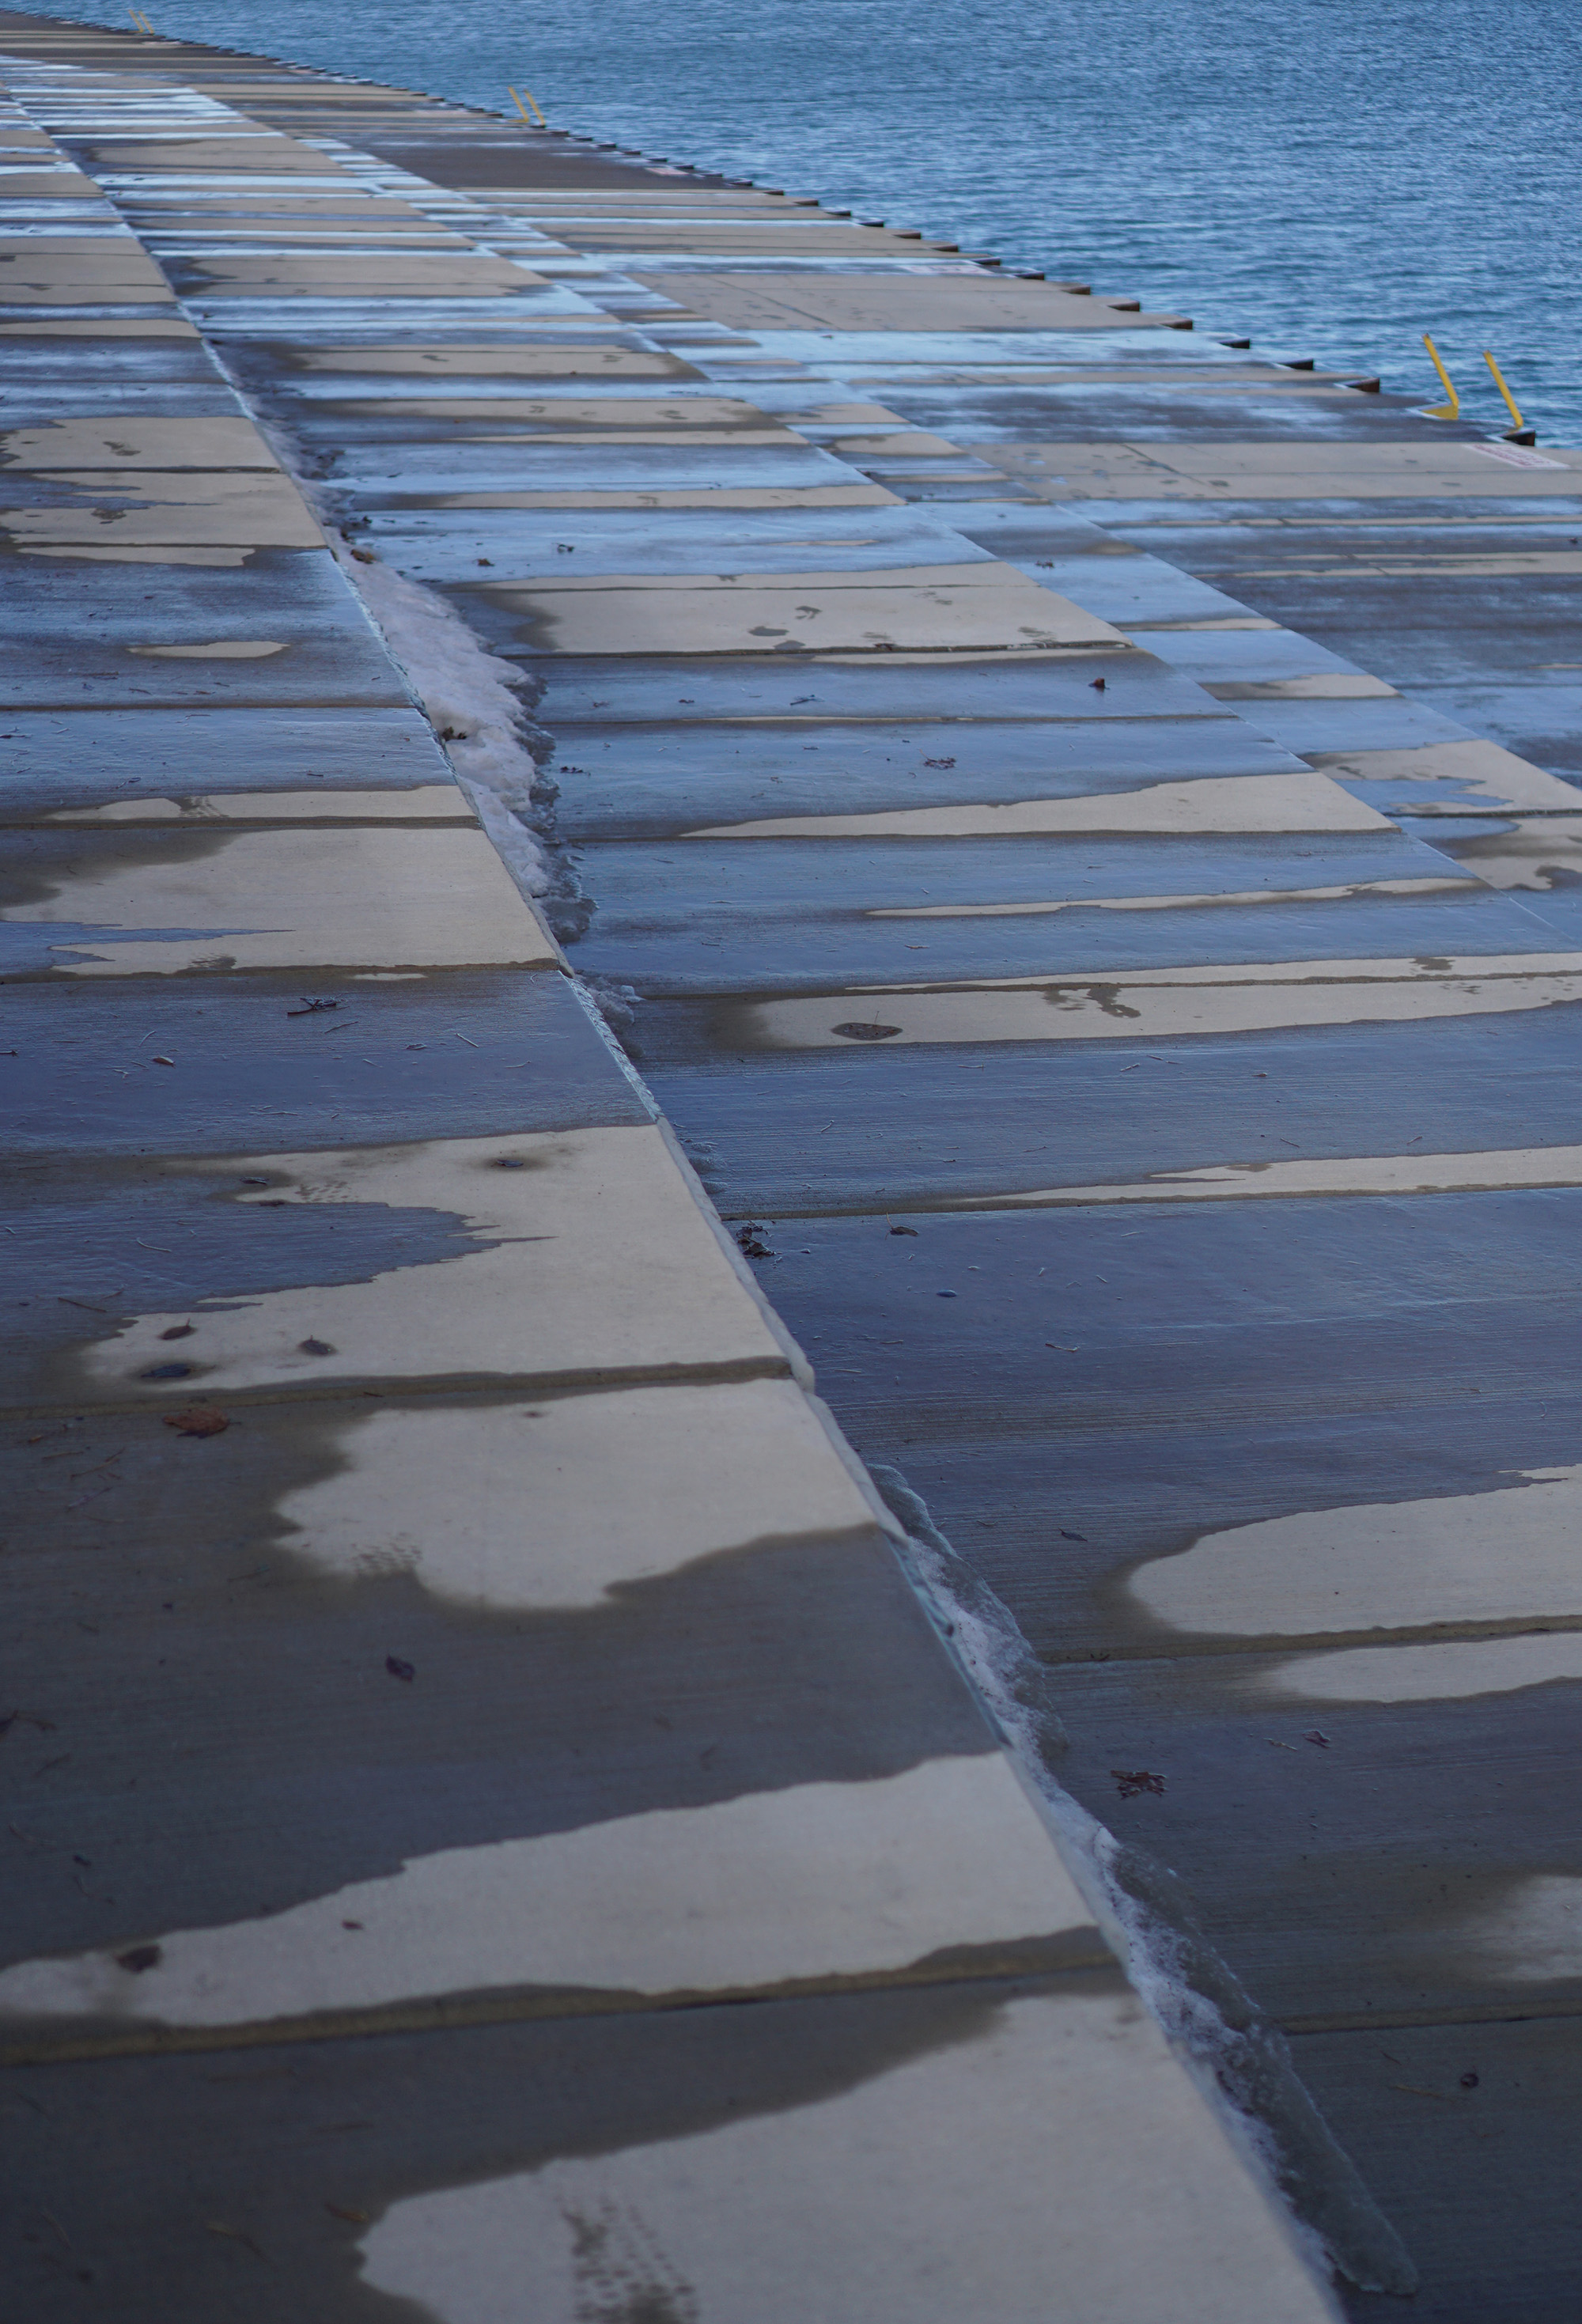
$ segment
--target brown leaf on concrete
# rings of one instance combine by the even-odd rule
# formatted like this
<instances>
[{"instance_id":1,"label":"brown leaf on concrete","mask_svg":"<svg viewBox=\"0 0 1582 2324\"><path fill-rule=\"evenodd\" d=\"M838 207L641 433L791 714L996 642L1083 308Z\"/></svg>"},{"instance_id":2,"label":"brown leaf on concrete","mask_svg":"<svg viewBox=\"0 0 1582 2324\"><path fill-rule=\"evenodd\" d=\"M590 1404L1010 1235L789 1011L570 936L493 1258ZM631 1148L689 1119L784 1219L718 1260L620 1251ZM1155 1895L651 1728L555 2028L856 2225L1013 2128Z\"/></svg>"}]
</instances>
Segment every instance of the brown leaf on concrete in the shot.
<instances>
[{"instance_id":1,"label":"brown leaf on concrete","mask_svg":"<svg viewBox=\"0 0 1582 2324\"><path fill-rule=\"evenodd\" d=\"M216 1408L209 1406L192 1406L181 1412L164 1416L163 1425L189 1436L206 1437L218 1434L230 1427L229 1416Z\"/></svg>"},{"instance_id":2,"label":"brown leaf on concrete","mask_svg":"<svg viewBox=\"0 0 1582 2324\"><path fill-rule=\"evenodd\" d=\"M1120 1797L1124 1799L1142 1794L1163 1794L1165 1789L1164 1775L1146 1770L1128 1771L1111 1769L1110 1773L1116 1781Z\"/></svg>"}]
</instances>

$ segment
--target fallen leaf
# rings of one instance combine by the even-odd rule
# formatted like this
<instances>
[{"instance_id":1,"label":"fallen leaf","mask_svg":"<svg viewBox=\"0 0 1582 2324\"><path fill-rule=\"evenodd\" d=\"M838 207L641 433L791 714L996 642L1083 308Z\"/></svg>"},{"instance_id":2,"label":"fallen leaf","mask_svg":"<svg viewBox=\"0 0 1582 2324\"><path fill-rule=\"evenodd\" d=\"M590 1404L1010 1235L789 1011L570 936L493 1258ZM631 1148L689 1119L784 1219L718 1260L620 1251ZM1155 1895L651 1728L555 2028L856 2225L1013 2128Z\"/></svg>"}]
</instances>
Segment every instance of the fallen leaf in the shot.
<instances>
[{"instance_id":1,"label":"fallen leaf","mask_svg":"<svg viewBox=\"0 0 1582 2324\"><path fill-rule=\"evenodd\" d=\"M386 1657L385 1667L389 1674L399 1680L408 1683L412 1682L416 1676L415 1665L399 1657L391 1655Z\"/></svg>"},{"instance_id":2,"label":"fallen leaf","mask_svg":"<svg viewBox=\"0 0 1582 2324\"><path fill-rule=\"evenodd\" d=\"M299 1343L299 1351L317 1357L327 1356L337 1352L332 1344L314 1337L310 1337Z\"/></svg>"},{"instance_id":3,"label":"fallen leaf","mask_svg":"<svg viewBox=\"0 0 1582 2324\"><path fill-rule=\"evenodd\" d=\"M361 2225L369 2223L370 2215L363 2211L326 2201L325 2208L329 2214L338 2219L354 2224Z\"/></svg>"},{"instance_id":4,"label":"fallen leaf","mask_svg":"<svg viewBox=\"0 0 1582 2324\"><path fill-rule=\"evenodd\" d=\"M115 1956L118 1965L134 1973L143 1973L158 1965L162 1957L161 1947L157 1943L149 1943L132 1948Z\"/></svg>"},{"instance_id":5,"label":"fallen leaf","mask_svg":"<svg viewBox=\"0 0 1582 2324\"><path fill-rule=\"evenodd\" d=\"M229 1416L216 1407L192 1406L181 1412L164 1416L163 1425L187 1435L205 1438L222 1433L230 1426Z\"/></svg>"},{"instance_id":6,"label":"fallen leaf","mask_svg":"<svg viewBox=\"0 0 1582 2324\"><path fill-rule=\"evenodd\" d=\"M900 1035L903 1028L897 1026L867 1022L848 1021L834 1025L831 1029L836 1036L860 1041L879 1041Z\"/></svg>"},{"instance_id":7,"label":"fallen leaf","mask_svg":"<svg viewBox=\"0 0 1582 2324\"><path fill-rule=\"evenodd\" d=\"M160 1337L162 1341L172 1341L193 1335L197 1328L189 1322L178 1326L169 1328L161 1333Z\"/></svg>"},{"instance_id":8,"label":"fallen leaf","mask_svg":"<svg viewBox=\"0 0 1582 2324\"><path fill-rule=\"evenodd\" d=\"M1111 1768L1110 1773L1117 1783L1120 1797L1125 1799L1145 1793L1162 1795L1165 1789L1165 1776L1147 1770L1124 1771Z\"/></svg>"}]
</instances>

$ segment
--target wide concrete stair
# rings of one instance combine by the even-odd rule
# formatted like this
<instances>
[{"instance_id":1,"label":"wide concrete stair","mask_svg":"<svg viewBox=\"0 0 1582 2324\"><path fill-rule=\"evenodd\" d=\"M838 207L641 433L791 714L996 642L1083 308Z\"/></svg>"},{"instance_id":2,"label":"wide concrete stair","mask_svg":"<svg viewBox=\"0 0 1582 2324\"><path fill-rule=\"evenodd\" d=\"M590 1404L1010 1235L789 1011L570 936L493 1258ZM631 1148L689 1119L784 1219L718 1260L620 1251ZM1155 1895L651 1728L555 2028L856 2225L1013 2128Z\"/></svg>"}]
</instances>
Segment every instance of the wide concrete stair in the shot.
<instances>
[{"instance_id":1,"label":"wide concrete stair","mask_svg":"<svg viewBox=\"0 0 1582 2324\"><path fill-rule=\"evenodd\" d=\"M14 14L1 20L0 623L6 643L0 1069L8 1074L6 1444L10 1485L3 2089L15 2133L5 2305L19 2318L554 2320L1301 2324L1335 2314L1320 2236L1277 2203L1252 2122L1214 2089L1215 2041L1173 2049L1122 1968L1173 1995L1034 1727L1016 1753L959 1658L976 1650L926 1536L913 1545L813 1389L813 1373L552 934L586 921L539 789L495 669L419 585L497 570L464 608L578 691L606 812L722 824L746 868L736 715L783 721L786 691L828 685L869 735L968 687L1014 722L1113 681L1157 698L1182 799L1284 784L1346 842L1388 827L1138 651L1111 622L930 519L786 418L812 376L721 386L647 324L671 296L579 255L571 227L417 182L346 133L414 124L556 178L564 148L406 95ZM1318 2178L1298 2206L1371 2281L1410 2269L1314 2116L1300 2131ZM855 810L857 762L775 789L756 824ZM718 716L629 753L678 672ZM794 1057L825 1037L791 995L755 1038ZM964 272L881 280L890 301L972 295ZM924 813L998 813L999 779ZM782 246L847 246L821 222Z\"/></svg>"}]
</instances>

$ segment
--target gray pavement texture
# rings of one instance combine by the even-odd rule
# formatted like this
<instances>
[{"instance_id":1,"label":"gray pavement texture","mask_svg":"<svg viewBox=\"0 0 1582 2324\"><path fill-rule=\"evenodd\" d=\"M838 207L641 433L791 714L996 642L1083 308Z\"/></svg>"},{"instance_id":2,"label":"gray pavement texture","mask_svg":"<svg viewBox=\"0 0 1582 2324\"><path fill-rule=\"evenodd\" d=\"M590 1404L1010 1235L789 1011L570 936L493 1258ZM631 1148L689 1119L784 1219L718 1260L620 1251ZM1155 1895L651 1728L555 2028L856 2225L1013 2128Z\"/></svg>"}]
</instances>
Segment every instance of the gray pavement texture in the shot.
<instances>
[{"instance_id":1,"label":"gray pavement texture","mask_svg":"<svg viewBox=\"0 0 1582 2324\"><path fill-rule=\"evenodd\" d=\"M1292 2324L1335 2314L1552 2324L1582 2298L1573 2144L1582 1993L1574 1226L1582 1174L1571 1008L1582 1004L1576 604L1582 454L1489 442L1311 366L1266 364L1161 316L749 187L270 60L0 14L1 1065L22 1092L7 1116L13 1701L2 1706L14 1915L0 1973L0 2092L18 2133L3 2276L17 2315L630 2324Z\"/></svg>"}]
</instances>

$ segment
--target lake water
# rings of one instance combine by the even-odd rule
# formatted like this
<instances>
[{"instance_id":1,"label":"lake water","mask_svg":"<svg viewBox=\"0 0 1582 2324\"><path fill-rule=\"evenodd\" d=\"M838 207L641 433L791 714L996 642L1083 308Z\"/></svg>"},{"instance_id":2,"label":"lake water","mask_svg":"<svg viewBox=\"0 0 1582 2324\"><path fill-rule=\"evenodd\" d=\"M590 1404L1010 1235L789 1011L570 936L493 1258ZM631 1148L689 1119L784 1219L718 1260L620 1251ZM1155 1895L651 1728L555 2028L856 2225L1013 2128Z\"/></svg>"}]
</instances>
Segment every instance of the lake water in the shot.
<instances>
[{"instance_id":1,"label":"lake water","mask_svg":"<svg viewBox=\"0 0 1582 2324\"><path fill-rule=\"evenodd\" d=\"M1200 329L1251 332L1256 349L1379 371L1389 388L1440 400L1420 335L1431 330L1464 396L1464 414L1495 433L1508 422L1480 355L1492 347L1541 438L1582 442L1577 319L1582 300L1582 12L1574 0L1399 0L1382 9L1343 0L965 0L946 11L879 0L539 0L532 11L477 0L152 0L157 29L510 110L505 82L527 83L555 124L783 187L1194 316ZM84 21L124 23L118 3L66 11Z\"/></svg>"}]
</instances>

